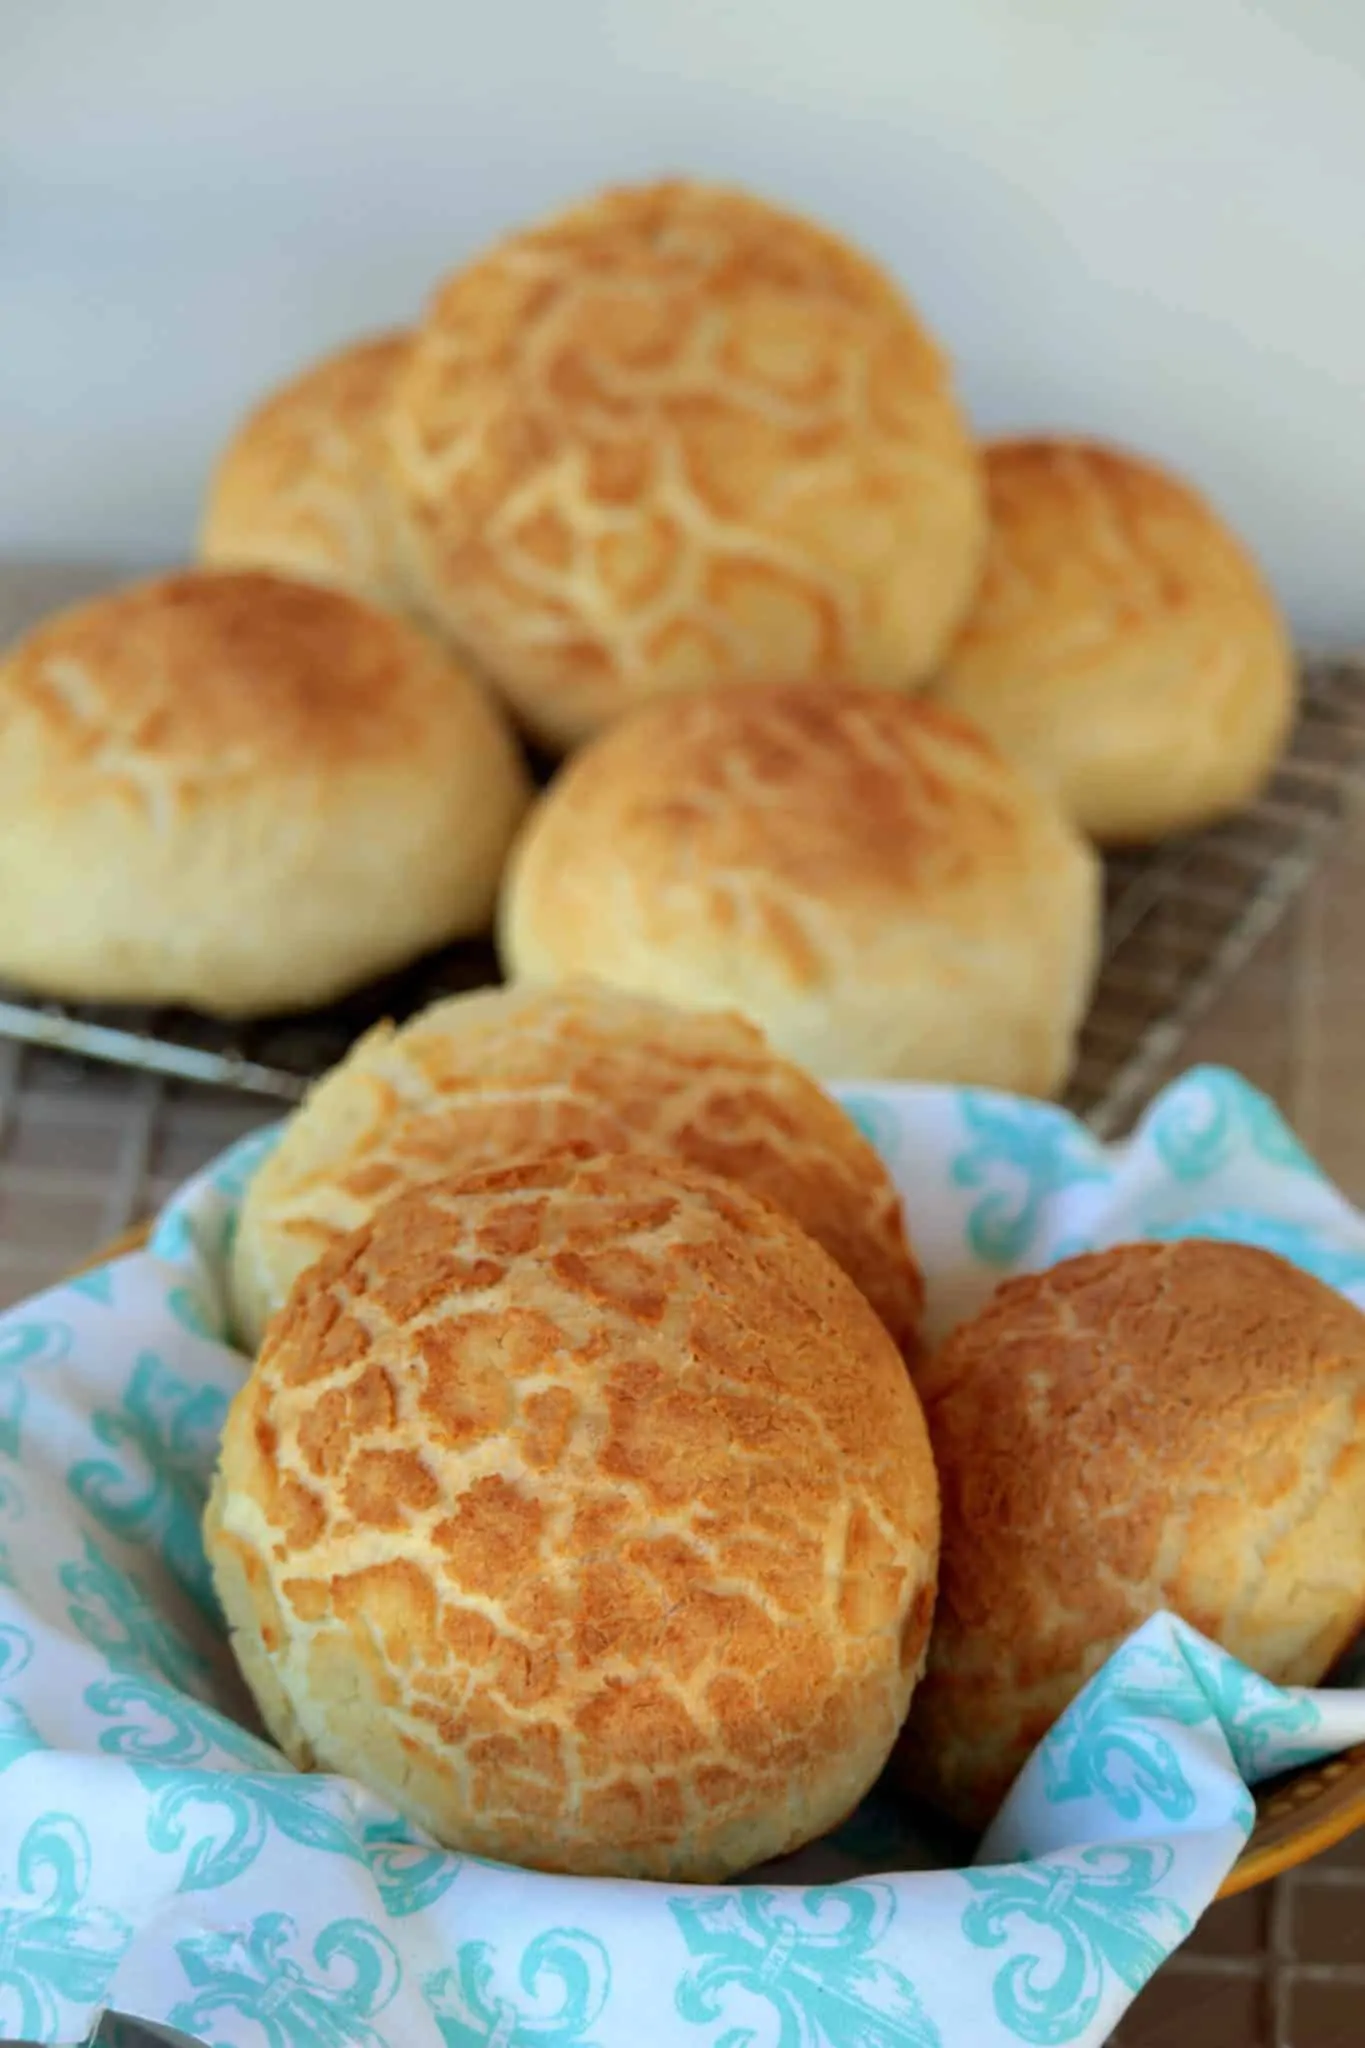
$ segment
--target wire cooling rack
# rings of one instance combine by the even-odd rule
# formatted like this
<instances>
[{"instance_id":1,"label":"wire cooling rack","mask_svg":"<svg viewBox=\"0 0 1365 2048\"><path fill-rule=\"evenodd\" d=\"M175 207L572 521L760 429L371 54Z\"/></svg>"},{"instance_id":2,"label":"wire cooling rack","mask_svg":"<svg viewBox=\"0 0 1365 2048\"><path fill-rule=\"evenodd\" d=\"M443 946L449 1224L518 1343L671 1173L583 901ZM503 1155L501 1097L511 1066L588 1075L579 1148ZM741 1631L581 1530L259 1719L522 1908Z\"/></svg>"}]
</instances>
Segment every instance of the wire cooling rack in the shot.
<instances>
[{"instance_id":1,"label":"wire cooling rack","mask_svg":"<svg viewBox=\"0 0 1365 2048\"><path fill-rule=\"evenodd\" d=\"M1066 1102L1102 1136L1117 1135L1131 1120L1201 1014L1273 927L1312 874L1365 781L1365 664L1364 660L1314 661L1305 669L1302 712L1287 756L1260 802L1225 825L1154 850L1116 856L1108 864L1102 970ZM400 1019L435 998L497 980L497 962L487 946L452 947L326 1011L234 1029L180 1012L83 1008L36 1002L0 983L0 1036L170 1077L291 1103L369 1025L388 1015Z\"/></svg>"},{"instance_id":2,"label":"wire cooling rack","mask_svg":"<svg viewBox=\"0 0 1365 2048\"><path fill-rule=\"evenodd\" d=\"M1066 1101L1104 1139L1120 1134L1136 1116L1199 1019L1261 944L1312 876L1365 787L1365 658L1314 661L1304 667L1301 715L1285 758L1260 801L1223 825L1150 850L1113 856L1108 862L1102 968Z\"/></svg>"}]
</instances>

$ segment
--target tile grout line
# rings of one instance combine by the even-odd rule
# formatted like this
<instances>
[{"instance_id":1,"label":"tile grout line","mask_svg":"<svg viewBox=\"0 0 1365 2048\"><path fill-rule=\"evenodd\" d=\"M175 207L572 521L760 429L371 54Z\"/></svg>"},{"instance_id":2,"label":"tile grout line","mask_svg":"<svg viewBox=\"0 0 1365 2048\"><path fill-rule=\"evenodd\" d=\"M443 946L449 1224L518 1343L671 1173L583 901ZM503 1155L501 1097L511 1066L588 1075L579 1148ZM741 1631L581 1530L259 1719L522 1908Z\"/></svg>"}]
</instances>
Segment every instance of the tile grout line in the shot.
<instances>
[{"instance_id":1,"label":"tile grout line","mask_svg":"<svg viewBox=\"0 0 1365 2048\"><path fill-rule=\"evenodd\" d=\"M1161 1967L1168 1975L1189 1978L1206 1977L1212 1980L1246 1982L1264 1976L1264 1956L1216 1956L1201 1954L1186 1956L1177 1950ZM1365 1988L1365 1963L1296 1960L1282 1962L1281 1967L1288 1982L1295 1983L1359 1984Z\"/></svg>"},{"instance_id":2,"label":"tile grout line","mask_svg":"<svg viewBox=\"0 0 1365 2048\"><path fill-rule=\"evenodd\" d=\"M1320 1859L1300 1866L1297 1875L1299 1885L1310 1889L1365 1890L1365 1867L1341 1866L1321 1863Z\"/></svg>"},{"instance_id":3,"label":"tile grout line","mask_svg":"<svg viewBox=\"0 0 1365 2048\"><path fill-rule=\"evenodd\" d=\"M1297 1961L1294 1943L1294 1890L1292 1876L1287 1874L1271 1883L1265 1938L1264 1976L1270 2048L1292 2048L1290 2029L1290 1998L1292 1977Z\"/></svg>"}]
</instances>

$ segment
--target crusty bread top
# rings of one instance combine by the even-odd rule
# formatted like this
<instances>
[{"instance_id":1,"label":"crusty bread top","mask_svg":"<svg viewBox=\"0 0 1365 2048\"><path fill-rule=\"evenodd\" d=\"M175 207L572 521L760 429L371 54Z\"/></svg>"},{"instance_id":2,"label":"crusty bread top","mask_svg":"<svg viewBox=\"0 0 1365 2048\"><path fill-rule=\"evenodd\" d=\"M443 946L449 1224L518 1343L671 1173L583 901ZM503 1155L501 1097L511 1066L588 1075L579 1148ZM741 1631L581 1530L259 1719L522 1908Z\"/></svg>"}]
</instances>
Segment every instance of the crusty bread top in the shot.
<instances>
[{"instance_id":1,"label":"crusty bread top","mask_svg":"<svg viewBox=\"0 0 1365 2048\"><path fill-rule=\"evenodd\" d=\"M1052 785L1077 822L1103 840L1141 839L1199 824L1245 802L1267 772L1284 738L1293 710L1294 676L1287 628L1257 566L1239 539L1191 486L1151 462L1101 444L1071 439L1025 438L996 441L984 450L992 529L983 581L934 690L981 725L1002 748Z\"/></svg>"},{"instance_id":2,"label":"crusty bread top","mask_svg":"<svg viewBox=\"0 0 1365 2048\"><path fill-rule=\"evenodd\" d=\"M1310 1275L1250 1245L1196 1241L1117 1246L1008 1283L923 1366L920 1381L943 1490L943 1551L939 1616L930 1664L904 1751L909 1774L967 1817L984 1821L1058 1712L1124 1636L1164 1605L1281 1683L1316 1683L1365 1618L1365 1314Z\"/></svg>"},{"instance_id":3,"label":"crusty bread top","mask_svg":"<svg viewBox=\"0 0 1365 2048\"><path fill-rule=\"evenodd\" d=\"M38 745L50 775L45 794L78 800L93 787L122 788L140 800L155 781L185 791L262 776L284 778L423 757L438 732L453 732L462 709L474 704L480 729L491 720L473 683L419 630L340 591L255 571L191 570L117 590L46 621L0 660L0 773L6 747L23 735Z\"/></svg>"},{"instance_id":4,"label":"crusty bread top","mask_svg":"<svg viewBox=\"0 0 1365 2048\"><path fill-rule=\"evenodd\" d=\"M997 934L1017 890L1089 858L1053 808L969 723L937 704L867 689L811 690L797 686L697 693L644 707L571 760L533 812L508 868L503 921L534 923L539 947L552 957L560 933L574 952L583 931L612 924L628 901L632 943L699 954L711 947L760 956L792 990L817 988L834 976L838 959L855 973L860 947L886 953L908 921L942 921L964 949Z\"/></svg>"},{"instance_id":5,"label":"crusty bread top","mask_svg":"<svg viewBox=\"0 0 1365 2048\"><path fill-rule=\"evenodd\" d=\"M487 928L508 846L531 795L525 763L500 709L466 670L418 629L337 589L250 571L193 570L118 590L46 622L0 660L0 972L37 991L68 1000L189 1006L225 1018L281 1013L328 1002L440 945Z\"/></svg>"},{"instance_id":6,"label":"crusty bread top","mask_svg":"<svg viewBox=\"0 0 1365 2048\"><path fill-rule=\"evenodd\" d=\"M936 1484L919 1406L895 1347L854 1286L783 1213L742 1189L673 1161L613 1158L591 1164L550 1156L401 1194L301 1276L228 1420L208 1536L238 1642L274 1728L297 1758L363 1764L370 1781L464 1846L550 1867L657 1875L726 1875L838 1816L877 1772L914 1682L928 1628L937 1537Z\"/></svg>"},{"instance_id":7,"label":"crusty bread top","mask_svg":"<svg viewBox=\"0 0 1365 2048\"><path fill-rule=\"evenodd\" d=\"M395 1031L387 1025L369 1034L317 1085L248 1190L233 1255L233 1286L240 1335L252 1346L302 1268L403 1185L517 1157L551 1143L602 1152L654 1149L733 1179L779 1203L832 1255L870 1300L909 1360L915 1353L923 1293L894 1185L873 1149L829 1097L795 1066L775 1056L758 1030L732 1015L689 1013L582 980L542 988L489 991L439 1002Z\"/></svg>"},{"instance_id":8,"label":"crusty bread top","mask_svg":"<svg viewBox=\"0 0 1365 2048\"><path fill-rule=\"evenodd\" d=\"M391 388L410 341L405 331L368 337L313 363L258 404L243 421L220 456L210 484L200 537L201 559L220 566L261 566L338 583L381 602L400 602L383 499L382 427Z\"/></svg>"},{"instance_id":9,"label":"crusty bread top","mask_svg":"<svg viewBox=\"0 0 1365 2048\"><path fill-rule=\"evenodd\" d=\"M497 680L523 718L550 744L577 741L644 695L719 681L846 674L900 688L928 674L972 596L986 536L977 454L952 396L945 361L890 278L834 235L732 188L679 180L609 191L506 240L448 281L434 297L395 385L388 425L394 504L411 584Z\"/></svg>"},{"instance_id":10,"label":"crusty bread top","mask_svg":"<svg viewBox=\"0 0 1365 2048\"><path fill-rule=\"evenodd\" d=\"M998 639L1021 643L1043 664L1094 661L1105 639L1119 640L1155 618L1188 616L1195 606L1217 605L1248 628L1266 632L1279 623L1273 603L1251 555L1205 499L1191 485L1147 458L1107 445L1075 438L1034 436L998 438L983 448L992 533L983 583L954 650L955 657L982 650Z\"/></svg>"}]
</instances>

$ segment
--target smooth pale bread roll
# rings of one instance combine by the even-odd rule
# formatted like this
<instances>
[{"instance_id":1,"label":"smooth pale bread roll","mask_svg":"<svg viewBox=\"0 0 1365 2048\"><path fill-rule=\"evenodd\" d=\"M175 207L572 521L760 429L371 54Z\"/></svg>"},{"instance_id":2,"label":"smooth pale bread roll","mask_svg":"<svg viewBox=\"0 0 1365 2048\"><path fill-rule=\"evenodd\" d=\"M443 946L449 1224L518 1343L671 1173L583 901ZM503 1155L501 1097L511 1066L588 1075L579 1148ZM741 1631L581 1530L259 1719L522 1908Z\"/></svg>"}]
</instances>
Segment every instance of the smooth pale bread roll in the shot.
<instances>
[{"instance_id":1,"label":"smooth pale bread roll","mask_svg":"<svg viewBox=\"0 0 1365 2048\"><path fill-rule=\"evenodd\" d=\"M1002 1286L985 1310L951 1337L920 1378L943 1494L943 1548L939 1603L930 1661L897 1762L908 1784L968 1823L990 1819L1036 1742L1122 1640L1155 1611L1169 1608L1271 1681L1314 1686L1365 1624L1365 1316L1311 1276L1258 1249L1218 1242L1120 1246Z\"/></svg>"},{"instance_id":2,"label":"smooth pale bread roll","mask_svg":"<svg viewBox=\"0 0 1365 2048\"><path fill-rule=\"evenodd\" d=\"M940 659L976 588L986 537L979 458L953 396L944 360L892 280L834 234L731 188L679 180L607 192L499 244L436 293L397 381L388 421L390 474L405 576L427 610L476 658L531 732L552 748L577 743L642 698L688 688L780 678L822 684L831 674L902 691L924 680Z\"/></svg>"},{"instance_id":3,"label":"smooth pale bread roll","mask_svg":"<svg viewBox=\"0 0 1365 2048\"><path fill-rule=\"evenodd\" d=\"M869 690L814 691L800 687L694 694L649 705L573 758L532 813L510 859L499 916L501 953L510 977L544 983L582 971L685 1007L735 1009L761 1026L779 1052L820 1076L968 1082L1046 1095L1064 1080L1096 966L1100 878L1094 853L1050 803L963 720L928 701Z\"/></svg>"},{"instance_id":4,"label":"smooth pale bread roll","mask_svg":"<svg viewBox=\"0 0 1365 2048\"><path fill-rule=\"evenodd\" d=\"M0 660L0 974L53 998L182 1005L229 1017L317 1005L489 921L505 850L529 799L528 775L499 710L461 668L414 627L340 592L255 572L192 571L123 589L49 620Z\"/></svg>"},{"instance_id":5,"label":"smooth pale bread roll","mask_svg":"<svg viewBox=\"0 0 1365 2048\"><path fill-rule=\"evenodd\" d=\"M1253 560L1217 515L1188 485L1146 460L1081 440L1001 440L985 450L992 532L984 583L935 688L945 701L972 718L1007 752L1047 784L1077 823L1101 843L1144 842L1204 825L1242 807L1261 789L1283 749L1295 708L1295 669L1284 621Z\"/></svg>"},{"instance_id":6,"label":"smooth pale bread roll","mask_svg":"<svg viewBox=\"0 0 1365 2048\"><path fill-rule=\"evenodd\" d=\"M208 565L264 568L340 586L381 605L402 611L410 608L396 575L385 495L381 429L393 379L409 343L405 332L367 338L321 360L263 400L237 429L214 469L201 524L200 557Z\"/></svg>"},{"instance_id":7,"label":"smooth pale bread roll","mask_svg":"<svg viewBox=\"0 0 1365 2048\"><path fill-rule=\"evenodd\" d=\"M686 1013L589 982L538 990L494 990L433 1004L398 1030L387 1024L371 1032L316 1086L247 1190L233 1252L231 1282L236 1333L252 1350L301 1271L391 1195L418 1181L462 1173L550 1147L596 1154L650 1149L735 1180L782 1206L839 1263L869 1299L909 1362L916 1352L924 1285L906 1239L900 1199L877 1153L837 1106L803 1072L772 1054L759 1032L736 1016Z\"/></svg>"},{"instance_id":8,"label":"smooth pale bread roll","mask_svg":"<svg viewBox=\"0 0 1365 2048\"><path fill-rule=\"evenodd\" d=\"M228 1420L206 1523L208 1553L237 1656L271 1733L295 1763L359 1777L450 1847L544 1870L677 1881L719 1881L822 1834L853 1810L885 1764L923 1662L932 1611L938 1528L936 1481L919 1404L896 1347L854 1285L784 1213L735 1185L686 1166L617 1156L588 1166L559 1157L418 1188L392 1200L300 1278Z\"/></svg>"}]
</instances>

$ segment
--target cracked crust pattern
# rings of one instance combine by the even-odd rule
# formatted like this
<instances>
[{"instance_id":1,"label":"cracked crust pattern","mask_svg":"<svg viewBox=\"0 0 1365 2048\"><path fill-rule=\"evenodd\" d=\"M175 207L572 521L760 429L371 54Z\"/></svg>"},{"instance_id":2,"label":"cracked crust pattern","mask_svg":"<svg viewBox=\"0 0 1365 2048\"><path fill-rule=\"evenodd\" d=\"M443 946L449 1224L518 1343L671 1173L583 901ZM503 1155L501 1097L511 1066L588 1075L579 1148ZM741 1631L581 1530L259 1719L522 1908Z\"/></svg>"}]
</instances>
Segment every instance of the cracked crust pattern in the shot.
<instances>
[{"instance_id":1,"label":"cracked crust pattern","mask_svg":"<svg viewBox=\"0 0 1365 2048\"><path fill-rule=\"evenodd\" d=\"M909 1785L976 1826L990 1818L1035 1743L1120 1642L1158 1608L1169 1608L1266 1677L1283 1684L1317 1684L1365 1618L1365 1316L1311 1276L1256 1248L1214 1242L1127 1246L1070 1260L1043 1275L1009 1282L924 1368L920 1381L943 1490L943 1551L939 1606L930 1661L897 1762Z\"/></svg>"},{"instance_id":2,"label":"cracked crust pattern","mask_svg":"<svg viewBox=\"0 0 1365 2048\"><path fill-rule=\"evenodd\" d=\"M909 1363L915 1356L924 1285L906 1240L899 1196L874 1149L808 1076L772 1054L758 1031L735 1016L686 1013L584 981L543 989L490 991L438 1003L403 1025L372 1031L318 1084L249 1188L233 1252L232 1282L236 1329L252 1350L300 1272L392 1195L411 1184L570 1145L585 1154L652 1149L741 1183L783 1207L841 1265L876 1309Z\"/></svg>"},{"instance_id":3,"label":"cracked crust pattern","mask_svg":"<svg viewBox=\"0 0 1365 2048\"><path fill-rule=\"evenodd\" d=\"M983 583L934 692L975 721L1006 751L1052 788L1079 825L1103 842L1142 841L1203 825L1247 803L1265 781L1285 741L1296 697L1292 654L1284 622L1253 560L1208 505L1179 479L1131 455L1082 441L1025 439L995 442L984 451L992 532Z\"/></svg>"},{"instance_id":4,"label":"cracked crust pattern","mask_svg":"<svg viewBox=\"0 0 1365 2048\"><path fill-rule=\"evenodd\" d=\"M529 778L500 711L466 672L418 629L341 591L252 571L193 570L121 589L46 621L0 662L0 972L49 995L116 1002L174 1002L229 1016L320 1003L447 940L487 926L508 844L529 799Z\"/></svg>"},{"instance_id":5,"label":"cracked crust pattern","mask_svg":"<svg viewBox=\"0 0 1365 2048\"><path fill-rule=\"evenodd\" d=\"M409 344L405 332L367 338L323 359L269 395L245 418L219 458L210 484L200 536L200 559L213 566L262 568L337 585L382 606L401 611L408 608L393 567L393 548L383 486L382 428L391 387Z\"/></svg>"},{"instance_id":6,"label":"cracked crust pattern","mask_svg":"<svg viewBox=\"0 0 1365 2048\"><path fill-rule=\"evenodd\" d=\"M832 234L731 189L680 181L612 191L505 241L437 293L397 382L388 424L390 473L405 576L422 602L484 667L531 731L552 747L576 743L644 696L720 683L845 678L894 689L912 688L930 673L971 599L986 540L980 466L939 353L890 279Z\"/></svg>"},{"instance_id":7,"label":"cracked crust pattern","mask_svg":"<svg viewBox=\"0 0 1365 2048\"><path fill-rule=\"evenodd\" d=\"M1098 940L1099 874L1094 854L1054 808L965 721L927 700L847 688L827 694L796 687L693 694L638 711L573 759L532 813L509 862L500 909L500 944L508 974L534 983L581 972L689 1007L732 1007L759 1023L778 1050L820 1076L960 1081L1048 1094L1065 1076L1092 980Z\"/></svg>"},{"instance_id":8,"label":"cracked crust pattern","mask_svg":"<svg viewBox=\"0 0 1365 2048\"><path fill-rule=\"evenodd\" d=\"M543 1159L399 1195L302 1276L229 1416L205 1536L235 1649L272 1732L296 1763L356 1774L452 1847L550 1871L716 1881L819 1836L854 1807L886 1761L922 1663L931 1619L938 1527L936 1483L920 1406L894 1344L850 1281L783 1213L738 1187L671 1161Z\"/></svg>"}]
</instances>

